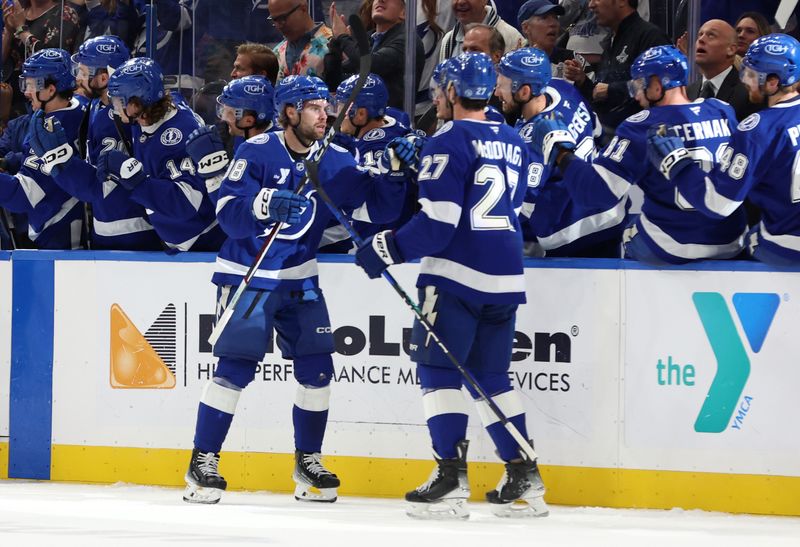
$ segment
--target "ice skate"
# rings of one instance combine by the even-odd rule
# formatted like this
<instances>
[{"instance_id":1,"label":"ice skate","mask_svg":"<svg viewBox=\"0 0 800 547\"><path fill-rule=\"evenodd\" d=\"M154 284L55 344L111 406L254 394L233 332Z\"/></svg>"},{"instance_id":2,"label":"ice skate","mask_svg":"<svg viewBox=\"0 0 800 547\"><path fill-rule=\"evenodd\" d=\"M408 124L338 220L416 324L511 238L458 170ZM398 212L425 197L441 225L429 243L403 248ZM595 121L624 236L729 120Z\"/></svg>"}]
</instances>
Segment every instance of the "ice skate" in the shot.
<instances>
[{"instance_id":1,"label":"ice skate","mask_svg":"<svg viewBox=\"0 0 800 547\"><path fill-rule=\"evenodd\" d=\"M467 470L466 455L468 444L467 439L459 442L457 446L458 457L450 459L441 459L434 455L437 465L426 482L414 490L407 493L404 498L411 504L406 511L410 517L427 520L467 519L470 515L466 502L470 495L470 490L467 478Z\"/></svg>"},{"instance_id":2,"label":"ice skate","mask_svg":"<svg viewBox=\"0 0 800 547\"><path fill-rule=\"evenodd\" d=\"M219 502L222 492L227 488L227 481L218 473L219 454L211 452L202 452L196 448L192 452L191 464L184 478L187 484L182 500L192 503L214 504Z\"/></svg>"},{"instance_id":3,"label":"ice skate","mask_svg":"<svg viewBox=\"0 0 800 547\"><path fill-rule=\"evenodd\" d=\"M293 475L293 479L296 484L294 495L295 499L299 501L335 502L337 498L337 489L340 485L340 481L336 475L326 469L321 462L321 454L295 451L295 460L296 464Z\"/></svg>"},{"instance_id":4,"label":"ice skate","mask_svg":"<svg viewBox=\"0 0 800 547\"><path fill-rule=\"evenodd\" d=\"M544 500L545 489L536 461L524 461L517 463L507 463L504 474L495 490L488 492L486 496L493 514L500 517L545 517L549 515L549 509Z\"/></svg>"}]
</instances>

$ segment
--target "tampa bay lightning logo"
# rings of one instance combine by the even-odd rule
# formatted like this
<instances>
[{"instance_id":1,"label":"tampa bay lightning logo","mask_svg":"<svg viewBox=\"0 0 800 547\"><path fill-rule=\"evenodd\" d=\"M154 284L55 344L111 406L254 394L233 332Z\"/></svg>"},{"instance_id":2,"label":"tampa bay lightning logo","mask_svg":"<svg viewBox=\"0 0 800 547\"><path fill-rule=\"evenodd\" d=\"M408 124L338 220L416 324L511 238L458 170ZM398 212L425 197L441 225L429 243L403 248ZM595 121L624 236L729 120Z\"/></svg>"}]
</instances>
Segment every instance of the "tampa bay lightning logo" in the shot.
<instances>
[{"instance_id":1,"label":"tampa bay lightning logo","mask_svg":"<svg viewBox=\"0 0 800 547\"><path fill-rule=\"evenodd\" d=\"M746 118L738 124L737 129L739 131L748 131L753 129L759 124L760 120L760 116L758 113L754 113Z\"/></svg>"},{"instance_id":2,"label":"tampa bay lightning logo","mask_svg":"<svg viewBox=\"0 0 800 547\"><path fill-rule=\"evenodd\" d=\"M789 46L783 44L779 44L769 44L765 46L764 51L769 54L774 55L783 55L789 50Z\"/></svg>"},{"instance_id":3,"label":"tampa bay lightning logo","mask_svg":"<svg viewBox=\"0 0 800 547\"><path fill-rule=\"evenodd\" d=\"M181 142L182 138L182 133L179 129L175 128L167 128L162 134L160 138L161 144L165 146L170 146L175 145Z\"/></svg>"},{"instance_id":4,"label":"tampa bay lightning logo","mask_svg":"<svg viewBox=\"0 0 800 547\"><path fill-rule=\"evenodd\" d=\"M265 133L261 133L263 134L260 134L250 138L247 142L254 144L262 144L267 143L270 137L269 134Z\"/></svg>"},{"instance_id":5,"label":"tampa bay lightning logo","mask_svg":"<svg viewBox=\"0 0 800 547\"><path fill-rule=\"evenodd\" d=\"M646 51L642 56L642 60L645 61L651 60L660 57L662 54L662 48L658 47L653 47Z\"/></svg>"},{"instance_id":6,"label":"tampa bay lightning logo","mask_svg":"<svg viewBox=\"0 0 800 547\"><path fill-rule=\"evenodd\" d=\"M531 142L534 128L533 124L525 124L518 133L525 143Z\"/></svg>"},{"instance_id":7,"label":"tampa bay lightning logo","mask_svg":"<svg viewBox=\"0 0 800 547\"><path fill-rule=\"evenodd\" d=\"M532 67L539 66L544 62L544 57L542 56L529 55L521 58L520 61L522 65Z\"/></svg>"},{"instance_id":8,"label":"tampa bay lightning logo","mask_svg":"<svg viewBox=\"0 0 800 547\"><path fill-rule=\"evenodd\" d=\"M385 137L385 130L377 128L368 132L363 138L364 141L374 141L382 139Z\"/></svg>"},{"instance_id":9,"label":"tampa bay lightning logo","mask_svg":"<svg viewBox=\"0 0 800 547\"><path fill-rule=\"evenodd\" d=\"M650 114L650 110L643 110L639 112L628 117L625 121L636 123L643 121L648 118Z\"/></svg>"},{"instance_id":10,"label":"tampa bay lightning logo","mask_svg":"<svg viewBox=\"0 0 800 547\"><path fill-rule=\"evenodd\" d=\"M436 133L434 136L438 136L447 132L452 129L453 125L453 121L449 121L443 125Z\"/></svg>"}]
</instances>

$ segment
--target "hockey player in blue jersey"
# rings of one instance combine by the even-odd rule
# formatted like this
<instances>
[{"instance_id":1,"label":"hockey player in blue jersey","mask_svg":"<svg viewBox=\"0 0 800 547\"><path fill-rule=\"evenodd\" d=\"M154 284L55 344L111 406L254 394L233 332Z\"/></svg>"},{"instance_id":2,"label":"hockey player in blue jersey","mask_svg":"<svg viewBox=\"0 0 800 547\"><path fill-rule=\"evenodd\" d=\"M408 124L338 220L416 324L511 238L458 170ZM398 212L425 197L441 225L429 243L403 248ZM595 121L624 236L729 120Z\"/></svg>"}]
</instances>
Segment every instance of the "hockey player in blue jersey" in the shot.
<instances>
[{"instance_id":1,"label":"hockey player in blue jersey","mask_svg":"<svg viewBox=\"0 0 800 547\"><path fill-rule=\"evenodd\" d=\"M269 346L273 325L278 334L277 345L285 359L291 359L298 390L292 412L294 428L296 500L335 502L340 479L322 465L321 452L327 421L332 376L334 343L324 296L319 288L316 253L323 230L331 219L331 212L319 200L309 184L296 193L305 176L305 164L319 148L326 129L326 102L312 80L303 76L290 76L280 81L275 90L275 105L284 131L255 135L239 147L219 190L217 209L219 221L229 237L218 254L213 282L218 286L219 312L223 311L263 244L263 239L277 221L284 223L213 349L219 360L212 380L206 385L200 399L192 459L186 477L185 501L216 504L227 484L218 471L219 452L229 429L241 390L250 383ZM403 171L390 171L381 177L357 166L352 154L332 143L319 164L318 177L333 200L347 211L358 210L373 222L388 222L398 215L406 176Z\"/></svg>"},{"instance_id":2,"label":"hockey player in blue jersey","mask_svg":"<svg viewBox=\"0 0 800 547\"><path fill-rule=\"evenodd\" d=\"M356 262L374 279L390 265L422 258L417 283L422 308L440 339L473 376L520 432L526 434L525 412L508 378L517 307L526 300L522 252L522 235L518 217L526 190L529 171L527 147L511 127L485 120L484 108L494 89L496 74L490 58L483 53L465 53L451 60L446 69L444 97L452 110L454 120L445 124L422 149L418 174L420 212L396 232L380 231L356 252ZM425 518L467 518L468 510L465 503L470 494L467 478L467 410L461 392L462 376L417 321L414 325L410 345L423 392L423 404L437 465L427 482L407 494L410 516ZM501 459L506 462L505 473L496 489L486 495L495 512L504 517L512 514L543 516L548 512L543 496L545 491L536 463L524 457L516 441L475 392L478 411ZM511 505L518 501L527 502L525 510L517 514Z\"/></svg>"},{"instance_id":3,"label":"hockey player in blue jersey","mask_svg":"<svg viewBox=\"0 0 800 547\"><path fill-rule=\"evenodd\" d=\"M538 147L531 146L535 116L553 116L563 120L576 144L575 155L582 160L591 161L594 151L594 139L599 125L593 111L573 85L559 79L552 79L549 57L537 48L524 48L507 53L498 64L498 83L495 93L500 99L504 113L520 116L516 128L523 140L528 144L536 177L533 183L536 187L535 207L532 199L527 201L523 209L523 229L527 240L541 248L547 256L620 257L622 233L626 225L629 201L626 196L611 205L580 205L571 198L557 167L545 164ZM538 248L530 254L537 254Z\"/></svg>"},{"instance_id":4,"label":"hockey player in blue jersey","mask_svg":"<svg viewBox=\"0 0 800 547\"><path fill-rule=\"evenodd\" d=\"M67 141L60 147L47 154L36 155L31 150L15 176L0 172L0 205L13 212L26 213L29 221L29 237L39 249L80 249L83 221L83 209L79 201L61 189L52 178L53 169L58 170L60 164L76 152L72 145L78 138L79 127L84 113L84 105L73 96L75 84L70 57L66 51L54 48L39 51L30 56L24 63L20 83L23 92L35 111L30 124L40 123L45 115L59 121L67 135Z\"/></svg>"},{"instance_id":5,"label":"hockey player in blue jersey","mask_svg":"<svg viewBox=\"0 0 800 547\"><path fill-rule=\"evenodd\" d=\"M706 173L692 165L692 147L685 134L679 136L651 134L648 150L651 160L673 184L677 192L699 211L715 219L738 214L746 197L761 210L762 219L746 236L747 251L756 259L775 266L795 266L800 264L800 173L797 167L800 162L800 98L795 88L800 78L800 44L795 38L782 34L772 34L757 39L750 46L742 61L741 80L748 88L751 102L760 103L766 100L769 107L741 121L713 171Z\"/></svg>"},{"instance_id":6,"label":"hockey player in blue jersey","mask_svg":"<svg viewBox=\"0 0 800 547\"><path fill-rule=\"evenodd\" d=\"M217 251L225 237L216 220L213 205L207 194L203 179L198 175L186 150L186 137L203 124L187 106L174 104L170 95L165 93L161 71L153 60L146 58L134 58L120 66L109 79L108 91L114 109L124 122L132 122L133 156L118 150L103 151L98 160L98 180L110 179L128 189L133 200L147 208L149 220L169 251Z\"/></svg>"},{"instance_id":7,"label":"hockey player in blue jersey","mask_svg":"<svg viewBox=\"0 0 800 547\"><path fill-rule=\"evenodd\" d=\"M128 191L111 180L98 181L95 167L102 151L123 149L123 140L131 141L130 125L118 123L124 135L121 139L113 118L113 112L107 92L110 69L115 69L129 59L129 53L125 45L115 36L101 36L86 40L72 58L77 83L92 99L82 121L78 145L80 153L61 165L54 173L55 182L69 194L91 205L94 219L91 225L91 248L96 249L127 250L158 250L162 248L160 240L148 220L144 207L131 199ZM46 130L42 123L32 124L32 145L37 154L43 154L66 143L67 137L59 122L53 121Z\"/></svg>"},{"instance_id":8,"label":"hockey player in blue jersey","mask_svg":"<svg viewBox=\"0 0 800 547\"><path fill-rule=\"evenodd\" d=\"M663 175L646 161L648 130L665 124L670 134L683 136L690 150L691 158L707 173L721 158L736 122L734 112L728 104L716 99L706 99L691 103L686 96L685 87L688 71L686 57L672 46L656 46L643 52L631 66L631 93L645 110L629 117L617 128L616 135L593 163L581 160L575 152L575 141L561 120L537 119L534 126L534 144L542 148L545 163L555 162L563 174L565 183L573 199L580 204L615 204L625 196L633 183L639 185L644 194L642 212L634 224L626 230L623 239L626 256L656 266L685 263L701 259L723 259L735 257L742 251L746 227L744 210L722 220L711 219L692 207L683 195L664 179Z\"/></svg>"},{"instance_id":9,"label":"hockey player in blue jersey","mask_svg":"<svg viewBox=\"0 0 800 547\"><path fill-rule=\"evenodd\" d=\"M240 78L232 81L224 87L222 92L217 98L217 117L228 126L228 134L234 137L234 154L242 142L273 128L274 103L273 98L274 91L272 85L266 77L254 75ZM198 174L204 178L208 194L216 207L219 188L230 163L230 158L218 129L214 126L201 126L190 134L187 140L187 150L195 165Z\"/></svg>"}]
</instances>

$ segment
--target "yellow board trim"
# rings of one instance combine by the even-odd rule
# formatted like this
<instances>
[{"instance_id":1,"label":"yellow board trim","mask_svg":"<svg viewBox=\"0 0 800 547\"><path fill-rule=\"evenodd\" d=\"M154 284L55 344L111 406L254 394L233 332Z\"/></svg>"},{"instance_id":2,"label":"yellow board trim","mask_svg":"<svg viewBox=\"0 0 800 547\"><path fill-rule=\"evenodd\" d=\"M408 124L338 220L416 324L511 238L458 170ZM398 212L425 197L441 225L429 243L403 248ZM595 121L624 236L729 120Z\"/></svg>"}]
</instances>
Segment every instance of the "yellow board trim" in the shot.
<instances>
[{"instance_id":1,"label":"yellow board trim","mask_svg":"<svg viewBox=\"0 0 800 547\"><path fill-rule=\"evenodd\" d=\"M8 479L8 463L9 445L8 441L2 441L0 444L0 479Z\"/></svg>"},{"instance_id":2,"label":"yellow board trim","mask_svg":"<svg viewBox=\"0 0 800 547\"><path fill-rule=\"evenodd\" d=\"M675 507L724 512L800 516L800 477L575 467L565 466L542 466L541 470L547 489L546 499L550 504L626 508L670 509ZM105 483L123 482L167 486L183 486L183 479L190 456L189 450L52 445L51 480ZM342 479L341 495L376 497L399 497L426 480L433 466L432 461L339 456L327 456L324 463ZM289 454L224 452L219 469L232 490L292 492L295 486L291 479L293 456ZM503 472L502 465L497 463L471 463L469 474L474 500L481 500L486 491L493 489ZM3 466L7 460L7 444L0 443L0 472L7 471Z\"/></svg>"}]
</instances>

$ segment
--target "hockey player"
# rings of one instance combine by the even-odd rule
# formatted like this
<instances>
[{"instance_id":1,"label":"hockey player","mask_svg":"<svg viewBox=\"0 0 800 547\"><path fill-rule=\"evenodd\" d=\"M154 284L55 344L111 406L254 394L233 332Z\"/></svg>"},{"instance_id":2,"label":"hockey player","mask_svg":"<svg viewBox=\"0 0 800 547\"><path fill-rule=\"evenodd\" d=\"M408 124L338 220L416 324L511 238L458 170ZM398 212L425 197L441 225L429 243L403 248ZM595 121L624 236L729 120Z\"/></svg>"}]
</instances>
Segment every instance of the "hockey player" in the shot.
<instances>
[{"instance_id":1,"label":"hockey player","mask_svg":"<svg viewBox=\"0 0 800 547\"><path fill-rule=\"evenodd\" d=\"M517 307L526 300L522 252L522 237L518 216L526 190L528 174L527 147L511 127L485 120L484 108L495 87L495 69L489 57L481 53L465 53L451 60L446 69L444 98L452 109L454 121L446 123L423 148L418 176L421 211L396 232L381 231L359 248L355 259L371 278L378 277L388 266L417 258L422 258L417 285L422 308L440 338L458 360L475 375L477 381L522 434L526 434L525 413L508 377ZM411 505L407 514L421 518L467 518L469 513L465 503L470 493L467 477L467 409L461 393L462 376L417 321L414 325L410 345L423 391L423 404L437 465L427 482L405 495ZM477 399L478 411L501 459L506 462L505 473L496 489L486 495L498 515L511 516L513 502L526 501L524 515L546 516L548 510L543 498L545 490L535 461L526 460L517 443L491 411L486 401Z\"/></svg>"},{"instance_id":2,"label":"hockey player","mask_svg":"<svg viewBox=\"0 0 800 547\"><path fill-rule=\"evenodd\" d=\"M206 192L203 180L197 174L186 150L186 136L203 124L188 107L174 104L170 95L165 94L161 70L151 58L134 58L121 65L109 78L108 91L114 109L123 121L133 123L133 158L123 151L111 150L102 152L98 161L98 180L110 179L130 190L131 199L150 210L149 219L169 251L217 251L225 237L215 218L214 208Z\"/></svg>"},{"instance_id":3,"label":"hockey player","mask_svg":"<svg viewBox=\"0 0 800 547\"><path fill-rule=\"evenodd\" d=\"M64 160L75 153L72 143L78 139L78 132L85 107L72 95L76 85L69 54L64 50L52 48L39 51L30 56L24 63L20 83L23 92L35 111L30 124L41 123L45 115L60 122L69 140L51 154L28 154L15 176L0 172L0 204L11 212L27 213L29 224L29 237L39 249L80 249L83 221L83 209L79 201L62 190L54 181L52 174Z\"/></svg>"},{"instance_id":4,"label":"hockey player","mask_svg":"<svg viewBox=\"0 0 800 547\"><path fill-rule=\"evenodd\" d=\"M78 86L85 90L92 99L82 121L78 145L81 153L64 162L54 173L55 182L69 194L91 205L93 216L91 242L93 249L131 250L161 250L161 242L147 218L145 208L132 200L128 191L111 180L97 180L96 167L101 152L124 149L124 141L131 142L130 125L114 122L114 114L108 96L109 69L115 69L129 59L129 53L125 45L115 36L101 36L86 40L72 58ZM60 123L54 121L47 130L42 123L31 124L31 144L38 155L61 146L69 140Z\"/></svg>"},{"instance_id":5,"label":"hockey player","mask_svg":"<svg viewBox=\"0 0 800 547\"><path fill-rule=\"evenodd\" d=\"M326 103L313 81L303 76L290 76L280 82L275 91L276 108L284 131L256 135L241 145L221 185L217 207L218 219L229 237L220 251L213 280L218 288L220 314L261 247L264 235L278 222L289 224L281 229L213 349L219 361L212 380L204 387L200 401L192 457L186 479L185 501L216 504L227 484L218 471L219 453L231 423L240 393L253 379L259 362L265 356L274 326L278 333L277 344L284 358L293 360L293 372L298 383L296 400L292 410L295 444L295 496L297 500L335 502L340 479L321 464L321 449L327 422L334 344L325 299L319 287L315 253L331 215L327 207L321 204L308 184L298 194L292 193L301 185L305 175L305 162L313 157L326 130ZM405 173L393 171L378 177L356 166L353 156L333 143L319 165L318 176L332 199L346 210L360 208L365 216L377 222L387 222L397 215L404 190Z\"/></svg>"},{"instance_id":6,"label":"hockey player","mask_svg":"<svg viewBox=\"0 0 800 547\"><path fill-rule=\"evenodd\" d=\"M537 189L535 212L532 201L523 206L523 230L527 240L534 239L547 256L571 256L619 258L622 233L626 225L628 198L624 196L612 205L580 206L571 198L558 169L545 164L538 149L530 145L533 132L533 121L536 116L553 116L563 120L576 144L575 156L591 162L594 147L595 129L600 127L592 110L574 86L563 80L551 78L551 66L547 53L535 48L524 48L507 53L498 64L498 84L494 93L500 98L504 113L519 117L516 128L523 140L528 144L536 178L532 183Z\"/></svg>"},{"instance_id":7,"label":"hockey player","mask_svg":"<svg viewBox=\"0 0 800 547\"><path fill-rule=\"evenodd\" d=\"M555 162L563 174L565 184L574 200L580 205L605 204L612 206L625 196L632 184L638 184L644 193L642 212L635 224L626 230L623 239L626 256L657 266L685 263L701 259L723 259L736 257L742 250L746 228L744 210L722 220L710 219L692 207L683 195L664 180L664 175L642 159L647 155L647 135L650 128L666 125L669 134L682 136L691 150L690 155L706 172L711 170L727 145L736 122L733 110L727 103L714 99L706 99L691 104L686 96L685 85L688 74L687 58L672 46L657 46L647 50L636 59L631 67L630 93L646 110L628 117L617 129L616 135L593 163L581 160L575 152L576 143L562 120L537 119L534 126L534 146L542 146L545 163Z\"/></svg>"},{"instance_id":8,"label":"hockey player","mask_svg":"<svg viewBox=\"0 0 800 547\"><path fill-rule=\"evenodd\" d=\"M273 128L273 116L274 112L273 87L267 78L260 76L246 76L232 81L224 87L222 92L217 98L217 117L227 125L229 135L234 137L234 153L244 141L268 131ZM207 192L215 206L218 200L218 191L230 162L222 137L215 126L202 126L191 133L187 140L187 150L193 161L199 175L204 178Z\"/></svg>"},{"instance_id":9,"label":"hockey player","mask_svg":"<svg viewBox=\"0 0 800 547\"><path fill-rule=\"evenodd\" d=\"M755 259L777 266L800 265L800 173L797 168L800 156L800 97L795 89L800 77L800 44L795 38L782 34L772 34L757 39L749 47L742 61L741 80L748 88L751 102L760 103L766 98L769 107L742 120L713 171L707 174L692 165L692 144L685 134L660 136L656 133L651 135L648 150L651 160L673 184L674 188L698 211L715 219L738 215L746 196L761 210L762 221L750 230L746 239L747 250Z\"/></svg>"},{"instance_id":10,"label":"hockey player","mask_svg":"<svg viewBox=\"0 0 800 547\"><path fill-rule=\"evenodd\" d=\"M444 87L444 80L450 59L447 59L434 67L429 84L429 90L433 105L436 109L437 119L444 121L449 121L453 119L453 115L451 105L445 100ZM487 105L484 110L485 116L488 121L502 123L506 122L505 116L495 108L493 106Z\"/></svg>"}]
</instances>

